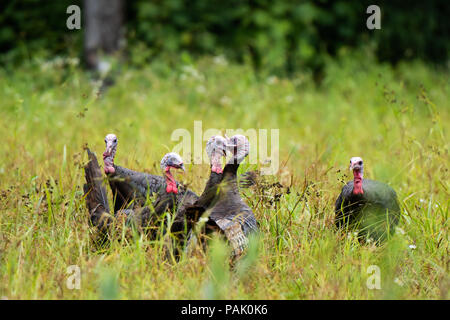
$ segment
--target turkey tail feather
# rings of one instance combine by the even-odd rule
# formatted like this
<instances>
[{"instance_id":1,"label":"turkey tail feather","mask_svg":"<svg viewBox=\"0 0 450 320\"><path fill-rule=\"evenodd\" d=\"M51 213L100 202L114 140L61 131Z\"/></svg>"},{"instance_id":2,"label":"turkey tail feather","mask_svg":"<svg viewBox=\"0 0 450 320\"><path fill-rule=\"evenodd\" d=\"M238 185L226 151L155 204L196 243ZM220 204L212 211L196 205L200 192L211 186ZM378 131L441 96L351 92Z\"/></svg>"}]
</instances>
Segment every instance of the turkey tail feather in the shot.
<instances>
[{"instance_id":1,"label":"turkey tail feather","mask_svg":"<svg viewBox=\"0 0 450 320\"><path fill-rule=\"evenodd\" d=\"M108 225L111 220L111 216L109 214L109 207L107 197L106 189L103 184L103 179L101 170L96 157L87 147L86 150L88 154L89 162L84 167L86 182L83 187L85 194L86 205L89 210L91 223L100 229Z\"/></svg>"}]
</instances>

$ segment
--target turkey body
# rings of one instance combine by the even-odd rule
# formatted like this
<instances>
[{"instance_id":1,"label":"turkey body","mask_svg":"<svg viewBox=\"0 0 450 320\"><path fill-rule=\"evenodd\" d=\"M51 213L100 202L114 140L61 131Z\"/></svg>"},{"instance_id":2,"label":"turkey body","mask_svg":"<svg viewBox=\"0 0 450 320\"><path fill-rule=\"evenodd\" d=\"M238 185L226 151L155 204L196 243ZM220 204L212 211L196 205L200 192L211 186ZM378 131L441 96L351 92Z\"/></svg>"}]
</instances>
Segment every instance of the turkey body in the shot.
<instances>
[{"instance_id":1,"label":"turkey body","mask_svg":"<svg viewBox=\"0 0 450 320\"><path fill-rule=\"evenodd\" d=\"M177 194L171 193L167 193L163 187L159 192L156 199L152 204L152 209L147 206L145 210L136 213L132 212L127 221L134 221L138 227L146 228L146 233L150 234L151 238L156 239L158 232L164 234L166 231L166 219L163 221L159 220L164 217L164 213L176 214L178 212L183 211L185 207L193 205L199 197L192 191L183 187L179 187L179 190Z\"/></svg>"},{"instance_id":2,"label":"turkey body","mask_svg":"<svg viewBox=\"0 0 450 320\"><path fill-rule=\"evenodd\" d=\"M212 203L213 207L209 217L223 230L225 230L227 225L229 225L235 222L239 222L245 235L248 235L250 232L258 230L257 222L252 210L250 208L241 198L237 184L236 173L238 166L239 165L233 164L225 166L223 181L218 186L219 191L218 198L216 203Z\"/></svg>"},{"instance_id":3,"label":"turkey body","mask_svg":"<svg viewBox=\"0 0 450 320\"><path fill-rule=\"evenodd\" d=\"M258 230L258 225L255 217L249 206L244 202L240 196L236 178L236 174L239 164L227 164L224 169L222 176L214 176L210 177L210 187L206 188L197 202L192 206L186 208L186 217L192 221L189 226L192 227L204 213L209 213L203 232L207 234L215 231L219 231L225 235L233 250L233 257L239 256L247 246L249 234Z\"/></svg>"},{"instance_id":4,"label":"turkey body","mask_svg":"<svg viewBox=\"0 0 450 320\"><path fill-rule=\"evenodd\" d=\"M201 215L210 208L214 207L220 198L219 193L219 186L223 179L223 173L211 172L203 192L192 205L184 206L178 211L171 230L172 233L183 232L188 232L191 230L193 223L197 222ZM239 185L240 188L247 188L255 184L254 181L247 179L248 172L241 175L242 180L240 180ZM233 180L230 184L236 184ZM242 200L239 195L240 202ZM237 185L234 189L237 190ZM245 202L243 205L246 206Z\"/></svg>"},{"instance_id":5,"label":"turkey body","mask_svg":"<svg viewBox=\"0 0 450 320\"><path fill-rule=\"evenodd\" d=\"M368 179L364 179L362 183L363 194L353 194L354 182L352 181L348 182L343 188L335 204L335 223L338 228L346 227L357 228L361 237L371 237L376 241L383 240L394 231L394 227L398 223L400 215L400 208L398 202L396 193L391 187L384 183Z\"/></svg>"},{"instance_id":6,"label":"turkey body","mask_svg":"<svg viewBox=\"0 0 450 320\"><path fill-rule=\"evenodd\" d=\"M122 209L127 208L130 202L134 200L135 205L144 205L148 195L150 198L153 194L158 193L165 189L166 185L164 178L161 176L140 172L134 171L120 166L114 165L115 173L107 173L109 184L114 196L114 212L117 212Z\"/></svg>"}]
</instances>

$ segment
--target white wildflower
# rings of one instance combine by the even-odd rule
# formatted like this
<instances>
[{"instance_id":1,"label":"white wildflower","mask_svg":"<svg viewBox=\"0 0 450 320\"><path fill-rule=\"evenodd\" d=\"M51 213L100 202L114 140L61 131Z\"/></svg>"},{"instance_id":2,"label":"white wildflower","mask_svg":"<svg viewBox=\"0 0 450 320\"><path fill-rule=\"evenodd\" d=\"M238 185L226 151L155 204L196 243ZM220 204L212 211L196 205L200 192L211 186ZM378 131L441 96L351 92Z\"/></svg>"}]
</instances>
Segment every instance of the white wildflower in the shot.
<instances>
[{"instance_id":1,"label":"white wildflower","mask_svg":"<svg viewBox=\"0 0 450 320\"><path fill-rule=\"evenodd\" d=\"M228 96L224 96L220 99L220 103L224 106L228 106L231 105L232 101L231 100Z\"/></svg>"},{"instance_id":2,"label":"white wildflower","mask_svg":"<svg viewBox=\"0 0 450 320\"><path fill-rule=\"evenodd\" d=\"M292 95L289 95L285 97L286 104L287 103L289 104L292 103L294 99Z\"/></svg>"},{"instance_id":3,"label":"white wildflower","mask_svg":"<svg viewBox=\"0 0 450 320\"><path fill-rule=\"evenodd\" d=\"M404 283L398 278L395 278L394 281L394 283L398 284L399 286L403 286Z\"/></svg>"},{"instance_id":4,"label":"white wildflower","mask_svg":"<svg viewBox=\"0 0 450 320\"><path fill-rule=\"evenodd\" d=\"M275 76L271 76L267 78L267 84L273 85L274 84L278 82L278 78Z\"/></svg>"},{"instance_id":5,"label":"white wildflower","mask_svg":"<svg viewBox=\"0 0 450 320\"><path fill-rule=\"evenodd\" d=\"M197 93L204 94L205 94L207 90L206 89L203 85L200 85L196 87L196 89Z\"/></svg>"},{"instance_id":6,"label":"white wildflower","mask_svg":"<svg viewBox=\"0 0 450 320\"><path fill-rule=\"evenodd\" d=\"M214 57L214 59L213 60L215 64L222 66L226 66L228 63L228 62L224 56L222 55L221 55Z\"/></svg>"},{"instance_id":7,"label":"white wildflower","mask_svg":"<svg viewBox=\"0 0 450 320\"><path fill-rule=\"evenodd\" d=\"M58 56L53 60L52 64L57 67L62 67L64 65L65 61L59 56Z\"/></svg>"},{"instance_id":8,"label":"white wildflower","mask_svg":"<svg viewBox=\"0 0 450 320\"><path fill-rule=\"evenodd\" d=\"M101 76L106 76L106 75L111 69L111 64L108 62L104 60L103 60L98 63L97 69Z\"/></svg>"},{"instance_id":9,"label":"white wildflower","mask_svg":"<svg viewBox=\"0 0 450 320\"><path fill-rule=\"evenodd\" d=\"M67 63L72 66L78 66L79 62L79 58L75 57L76 58L69 58L67 59Z\"/></svg>"},{"instance_id":10,"label":"white wildflower","mask_svg":"<svg viewBox=\"0 0 450 320\"><path fill-rule=\"evenodd\" d=\"M182 67L183 73L186 76L182 78L184 79L182 80L189 78L193 78L201 81L204 80L204 76L196 69L192 66L190 65L186 65Z\"/></svg>"}]
</instances>

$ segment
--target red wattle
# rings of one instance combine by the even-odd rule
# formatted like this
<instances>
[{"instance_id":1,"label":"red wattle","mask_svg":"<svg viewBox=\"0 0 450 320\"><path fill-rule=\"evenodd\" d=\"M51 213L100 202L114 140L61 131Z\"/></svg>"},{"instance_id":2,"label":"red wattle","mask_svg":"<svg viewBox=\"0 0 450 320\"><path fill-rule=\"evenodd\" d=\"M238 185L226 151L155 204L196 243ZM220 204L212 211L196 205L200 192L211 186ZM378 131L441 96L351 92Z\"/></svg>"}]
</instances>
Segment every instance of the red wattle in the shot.
<instances>
[{"instance_id":1,"label":"red wattle","mask_svg":"<svg viewBox=\"0 0 450 320\"><path fill-rule=\"evenodd\" d=\"M216 173L218 174L222 174L223 172L223 170L221 166L215 166L213 165L211 169L211 171Z\"/></svg>"},{"instance_id":2,"label":"red wattle","mask_svg":"<svg viewBox=\"0 0 450 320\"><path fill-rule=\"evenodd\" d=\"M166 187L166 192L169 193L173 193L177 194L178 192L176 185L172 184L173 183L168 183Z\"/></svg>"},{"instance_id":3,"label":"red wattle","mask_svg":"<svg viewBox=\"0 0 450 320\"><path fill-rule=\"evenodd\" d=\"M112 166L105 166L104 171L106 173L113 173L115 172L115 168Z\"/></svg>"},{"instance_id":4,"label":"red wattle","mask_svg":"<svg viewBox=\"0 0 450 320\"><path fill-rule=\"evenodd\" d=\"M354 175L354 181L353 194L363 194L364 192L362 186L363 183L363 179L360 171L359 170L355 170L353 171Z\"/></svg>"}]
</instances>

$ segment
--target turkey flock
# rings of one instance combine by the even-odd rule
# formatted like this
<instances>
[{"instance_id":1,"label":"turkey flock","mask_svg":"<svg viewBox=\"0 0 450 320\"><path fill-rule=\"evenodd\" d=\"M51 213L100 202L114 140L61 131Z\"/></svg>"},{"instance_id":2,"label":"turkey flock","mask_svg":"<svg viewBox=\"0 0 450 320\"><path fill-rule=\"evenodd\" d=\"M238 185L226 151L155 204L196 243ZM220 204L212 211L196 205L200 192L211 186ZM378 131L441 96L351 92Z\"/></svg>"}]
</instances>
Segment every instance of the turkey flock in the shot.
<instances>
[{"instance_id":1,"label":"turkey flock","mask_svg":"<svg viewBox=\"0 0 450 320\"><path fill-rule=\"evenodd\" d=\"M126 227L147 235L151 240L164 239L165 256L178 260L183 252L190 253L193 246L198 245L204 250L213 232L222 235L230 246L232 260L241 257L245 252L248 245L250 234L259 232L258 223L252 210L242 198L240 194L240 188L248 188L255 183L254 171L242 174L243 183L238 183L237 174L238 168L251 151L248 139L242 135L235 135L230 138L217 135L210 138L205 146L210 163L209 177L200 196L174 179L172 172L176 170L185 170L183 160L177 153L171 152L164 155L160 163L162 175L155 175L136 171L114 164L118 141L116 134L108 134L105 138L105 151L103 155L103 173L94 153L87 148L88 161L84 168L86 182L83 187L91 224L107 239L118 225L117 221L122 221ZM344 186L335 203L335 224L338 230L356 230L359 240L371 239L378 243L382 242L391 234L399 220L400 209L395 191L384 183L363 178L363 161L359 156L350 159L350 168L355 178ZM105 178L113 194L113 212L111 214L105 184ZM222 167L222 159L227 163Z\"/></svg>"}]
</instances>

